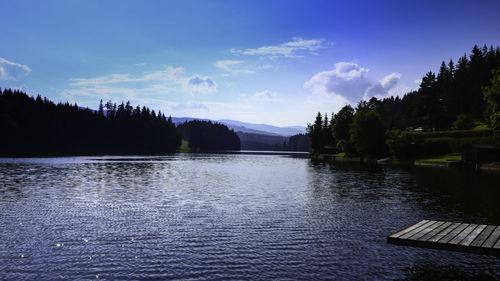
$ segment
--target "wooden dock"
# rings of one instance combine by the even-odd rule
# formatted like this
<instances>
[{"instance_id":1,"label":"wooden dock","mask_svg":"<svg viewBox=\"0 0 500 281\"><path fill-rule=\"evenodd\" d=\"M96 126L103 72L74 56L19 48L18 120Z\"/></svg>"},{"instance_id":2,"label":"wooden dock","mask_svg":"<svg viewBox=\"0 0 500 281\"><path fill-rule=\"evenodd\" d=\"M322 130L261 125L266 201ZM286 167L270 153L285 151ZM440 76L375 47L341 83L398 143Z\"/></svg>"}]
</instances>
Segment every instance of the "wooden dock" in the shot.
<instances>
[{"instance_id":1,"label":"wooden dock","mask_svg":"<svg viewBox=\"0 0 500 281\"><path fill-rule=\"evenodd\" d=\"M387 243L401 245L405 245L418 247L438 249L458 251L492 255L500 256L500 226L478 224L456 223L439 221L423 220L397 232L387 237Z\"/></svg>"}]
</instances>

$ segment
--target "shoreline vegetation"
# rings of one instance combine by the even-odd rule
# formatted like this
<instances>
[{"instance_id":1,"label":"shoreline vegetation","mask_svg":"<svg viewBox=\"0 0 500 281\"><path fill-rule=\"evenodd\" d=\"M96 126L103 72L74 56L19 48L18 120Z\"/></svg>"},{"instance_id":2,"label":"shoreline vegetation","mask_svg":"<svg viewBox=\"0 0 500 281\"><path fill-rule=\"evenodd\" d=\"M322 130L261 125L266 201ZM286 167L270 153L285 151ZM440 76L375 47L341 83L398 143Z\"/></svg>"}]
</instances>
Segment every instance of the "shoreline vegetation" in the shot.
<instances>
[{"instance_id":1,"label":"shoreline vegetation","mask_svg":"<svg viewBox=\"0 0 500 281\"><path fill-rule=\"evenodd\" d=\"M469 166L500 171L500 47L480 48L476 45L469 56L465 55L459 59L456 65L451 59L448 64L443 61L438 73L428 72L422 79L419 89L408 93L401 97L391 97L380 99L374 97L359 102L355 109L348 104L331 116L318 112L314 122L306 127L312 149L309 157L315 159L332 159L338 161L350 161L374 163L379 162L425 166L440 166L444 167Z\"/></svg>"},{"instance_id":2,"label":"shoreline vegetation","mask_svg":"<svg viewBox=\"0 0 500 281\"><path fill-rule=\"evenodd\" d=\"M314 154L309 157L314 160L336 162L336 161L345 162L375 164L386 164L402 166L417 166L426 167L449 168L459 168L479 171L500 172L500 162L490 162L477 165L464 162L461 158L461 155L452 154L433 158L421 159L410 161L403 161L396 159L388 159L382 162L376 161L367 161L363 160L359 157L350 157L340 154Z\"/></svg>"},{"instance_id":3,"label":"shoreline vegetation","mask_svg":"<svg viewBox=\"0 0 500 281\"><path fill-rule=\"evenodd\" d=\"M146 107L132 107L129 102L118 105L110 101L104 104L101 99L99 109L95 111L66 102L57 104L39 95L35 98L17 90L6 89L0 90L0 130L2 134L0 141L0 156L14 157L31 156L80 155L154 154L175 152L181 143L181 136L178 132L170 117L166 117L162 112L156 112Z\"/></svg>"},{"instance_id":4,"label":"shoreline vegetation","mask_svg":"<svg viewBox=\"0 0 500 281\"><path fill-rule=\"evenodd\" d=\"M179 152L184 153L204 153L246 150L298 151L309 150L309 138L303 134L286 137L279 137L279 142L266 143L265 137L278 138L274 136L252 135L256 139L249 143L248 137L240 141L241 132L237 132L220 123L203 120L194 120L175 125L170 117L166 117L164 113L155 111L143 106L132 107L129 102L118 104L109 101L105 103L101 100L98 110L80 107L76 104L64 103L56 103L40 96L32 97L21 91L9 89L0 89L0 130L2 134L0 141L0 157L46 157L69 156L130 155L155 155Z\"/></svg>"},{"instance_id":5,"label":"shoreline vegetation","mask_svg":"<svg viewBox=\"0 0 500 281\"><path fill-rule=\"evenodd\" d=\"M225 125L208 121L190 121L177 126L172 122L172 118L143 106L132 107L129 102L118 104L109 101L104 104L101 99L98 111L80 107L76 104L64 103L56 103L40 96L32 97L18 90L6 89L0 89L0 130L2 134L0 141L0 157L45 157L68 156L125 155L154 155L181 152L210 152L226 150L240 150L240 139L233 130L229 130Z\"/></svg>"}]
</instances>

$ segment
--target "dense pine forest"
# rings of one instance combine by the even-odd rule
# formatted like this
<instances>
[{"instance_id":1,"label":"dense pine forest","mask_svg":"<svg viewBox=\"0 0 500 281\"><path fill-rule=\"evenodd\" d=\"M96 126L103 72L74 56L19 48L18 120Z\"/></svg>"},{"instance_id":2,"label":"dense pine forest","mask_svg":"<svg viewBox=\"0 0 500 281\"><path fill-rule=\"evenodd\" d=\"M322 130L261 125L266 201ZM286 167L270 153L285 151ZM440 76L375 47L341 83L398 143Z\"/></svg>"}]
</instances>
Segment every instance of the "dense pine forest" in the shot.
<instances>
[{"instance_id":1,"label":"dense pine forest","mask_svg":"<svg viewBox=\"0 0 500 281\"><path fill-rule=\"evenodd\" d=\"M145 107L132 107L129 102L117 105L109 102L103 105L102 100L98 111L79 108L77 104L61 103L57 104L41 96L31 97L21 91L6 89L0 91L0 130L2 134L0 141L0 156L7 156L78 155L105 154L146 154L175 152L181 144L181 136L170 118L166 118L164 114Z\"/></svg>"},{"instance_id":2,"label":"dense pine forest","mask_svg":"<svg viewBox=\"0 0 500 281\"><path fill-rule=\"evenodd\" d=\"M275 145L272 150L279 151L295 151L306 152L310 151L311 148L309 139L307 135L303 134L299 134L288 137L286 141L279 145Z\"/></svg>"},{"instance_id":3,"label":"dense pine forest","mask_svg":"<svg viewBox=\"0 0 500 281\"><path fill-rule=\"evenodd\" d=\"M308 126L308 134L310 138L313 153L325 153L325 147L335 147L338 152L344 152L350 156L373 159L390 155L405 159L411 159L439 153L456 152L465 144L474 142L498 144L497 130L500 126L500 47L486 46L481 48L476 45L469 56L465 54L456 61L442 62L438 73L428 72L422 79L419 89L406 94L402 97L388 97L380 100L374 97L368 100L359 101L355 109L348 104L335 114L330 115L318 113L314 122ZM446 134L431 134L437 131L451 131ZM457 136L462 137L461 141L457 141ZM469 139L463 140L466 135Z\"/></svg>"},{"instance_id":4,"label":"dense pine forest","mask_svg":"<svg viewBox=\"0 0 500 281\"><path fill-rule=\"evenodd\" d=\"M188 142L189 150L193 152L212 152L224 150L240 150L241 148L240 140L238 136L233 130L229 130L227 126L217 123L213 123L210 121L192 120L179 125L178 128L181 133L183 138Z\"/></svg>"}]
</instances>

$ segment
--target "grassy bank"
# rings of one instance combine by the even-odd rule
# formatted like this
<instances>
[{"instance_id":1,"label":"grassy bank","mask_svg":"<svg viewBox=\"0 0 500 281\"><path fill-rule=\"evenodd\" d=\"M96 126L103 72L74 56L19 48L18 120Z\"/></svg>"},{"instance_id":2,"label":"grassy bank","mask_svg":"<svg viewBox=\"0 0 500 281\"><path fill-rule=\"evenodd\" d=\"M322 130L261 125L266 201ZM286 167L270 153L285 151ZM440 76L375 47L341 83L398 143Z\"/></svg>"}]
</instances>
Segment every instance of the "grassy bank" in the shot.
<instances>
[{"instance_id":1,"label":"grassy bank","mask_svg":"<svg viewBox=\"0 0 500 281\"><path fill-rule=\"evenodd\" d=\"M463 160L460 154L447 154L449 155L444 155L432 158L420 159L419 161L425 162L444 163L455 162Z\"/></svg>"},{"instance_id":2,"label":"grassy bank","mask_svg":"<svg viewBox=\"0 0 500 281\"><path fill-rule=\"evenodd\" d=\"M179 152L184 153L188 153L190 152L189 145L188 141L184 139L182 139L180 149L179 147Z\"/></svg>"}]
</instances>

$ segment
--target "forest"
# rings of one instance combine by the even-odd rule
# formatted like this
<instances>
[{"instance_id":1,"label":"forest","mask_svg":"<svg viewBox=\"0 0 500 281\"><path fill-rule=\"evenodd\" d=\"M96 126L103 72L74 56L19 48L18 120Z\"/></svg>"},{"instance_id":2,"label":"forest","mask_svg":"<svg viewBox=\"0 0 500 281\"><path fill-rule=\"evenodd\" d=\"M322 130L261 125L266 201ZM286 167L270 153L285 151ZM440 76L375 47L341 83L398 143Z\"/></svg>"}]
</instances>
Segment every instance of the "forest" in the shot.
<instances>
[{"instance_id":1,"label":"forest","mask_svg":"<svg viewBox=\"0 0 500 281\"><path fill-rule=\"evenodd\" d=\"M103 105L102 99L98 111L80 108L77 104L61 103L57 104L39 95L35 98L17 90L6 89L0 90L0 130L2 134L0 141L0 156L34 156L69 155L126 154L151 154L175 152L179 148L181 141L181 136L172 122L163 113L154 111L146 107L132 107L129 102L117 105L109 101Z\"/></svg>"},{"instance_id":2,"label":"forest","mask_svg":"<svg viewBox=\"0 0 500 281\"><path fill-rule=\"evenodd\" d=\"M211 121L193 120L181 124L176 128L181 132L182 136L188 143L189 151L194 152L212 152L224 150L241 150L240 138L233 130L229 130L227 126L219 123L212 123Z\"/></svg>"},{"instance_id":3,"label":"forest","mask_svg":"<svg viewBox=\"0 0 500 281\"><path fill-rule=\"evenodd\" d=\"M452 59L448 62L443 61L437 74L430 71L424 75L418 90L407 93L402 97L374 98L360 101L355 108L348 104L328 119L328 114L318 113L314 122L308 125L308 133L311 143L313 154L325 153L327 147L334 147L337 152L343 152L348 156L356 156L369 159L392 156L403 159L413 159L430 155L458 151L464 144L474 142L500 144L496 130L500 129L500 47L475 46L470 55L465 54L455 63ZM445 135L437 133L441 131L450 131ZM459 136L466 134L468 139Z\"/></svg>"},{"instance_id":4,"label":"forest","mask_svg":"<svg viewBox=\"0 0 500 281\"><path fill-rule=\"evenodd\" d=\"M213 152L223 150L240 150L240 139L235 133L224 125L205 121L192 121L183 123L176 127L171 118L159 111L158 113L144 106L131 107L130 102L118 104L109 101L105 103L101 100L98 110L92 110L80 107L76 104L64 103L55 103L39 95L35 98L17 90L6 89L0 90L0 130L2 134L0 141L0 156L45 156L60 155L151 154L169 153L178 151L181 145L182 139L186 140L191 152Z\"/></svg>"},{"instance_id":5,"label":"forest","mask_svg":"<svg viewBox=\"0 0 500 281\"><path fill-rule=\"evenodd\" d=\"M273 147L273 150L278 151L297 151L306 152L310 151L311 148L309 139L307 135L303 134L298 134L288 137L282 144L278 144Z\"/></svg>"}]
</instances>

